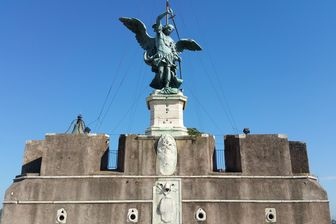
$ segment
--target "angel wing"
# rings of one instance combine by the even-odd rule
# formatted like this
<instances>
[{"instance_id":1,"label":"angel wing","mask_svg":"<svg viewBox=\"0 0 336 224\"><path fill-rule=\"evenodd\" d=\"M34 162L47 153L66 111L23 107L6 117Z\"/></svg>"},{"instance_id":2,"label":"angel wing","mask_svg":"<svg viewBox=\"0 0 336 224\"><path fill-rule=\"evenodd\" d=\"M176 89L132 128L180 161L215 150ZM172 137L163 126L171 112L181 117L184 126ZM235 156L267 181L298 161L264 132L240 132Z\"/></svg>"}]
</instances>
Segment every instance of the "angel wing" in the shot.
<instances>
[{"instance_id":1,"label":"angel wing","mask_svg":"<svg viewBox=\"0 0 336 224\"><path fill-rule=\"evenodd\" d=\"M202 49L200 45L194 40L190 39L182 39L177 42L176 43L176 50L177 52L181 52L186 49L188 50L195 51L201 51Z\"/></svg>"},{"instance_id":2,"label":"angel wing","mask_svg":"<svg viewBox=\"0 0 336 224\"><path fill-rule=\"evenodd\" d=\"M148 34L147 31L145 24L141 21L135 18L132 18L122 17L118 19L130 30L134 33L138 42L143 49L149 52L153 51L153 50L155 47L155 39Z\"/></svg>"}]
</instances>

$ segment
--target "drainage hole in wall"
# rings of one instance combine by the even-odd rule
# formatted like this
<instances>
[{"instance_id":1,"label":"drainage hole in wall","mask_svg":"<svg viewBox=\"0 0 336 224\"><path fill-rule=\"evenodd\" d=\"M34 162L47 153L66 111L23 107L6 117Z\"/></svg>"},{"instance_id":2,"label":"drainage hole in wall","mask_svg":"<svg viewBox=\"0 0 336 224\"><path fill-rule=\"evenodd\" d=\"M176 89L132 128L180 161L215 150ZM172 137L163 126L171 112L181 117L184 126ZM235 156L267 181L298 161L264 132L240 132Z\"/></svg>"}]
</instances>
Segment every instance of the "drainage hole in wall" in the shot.
<instances>
[{"instance_id":1,"label":"drainage hole in wall","mask_svg":"<svg viewBox=\"0 0 336 224\"><path fill-rule=\"evenodd\" d=\"M204 214L203 213L199 213L198 216L199 219L203 219L204 218Z\"/></svg>"},{"instance_id":2,"label":"drainage hole in wall","mask_svg":"<svg viewBox=\"0 0 336 224\"><path fill-rule=\"evenodd\" d=\"M62 221L64 221L65 218L64 215L60 215L62 216L59 216L59 220Z\"/></svg>"},{"instance_id":3,"label":"drainage hole in wall","mask_svg":"<svg viewBox=\"0 0 336 224\"><path fill-rule=\"evenodd\" d=\"M268 214L268 218L269 220L273 220L274 219L274 215L272 214Z\"/></svg>"}]
</instances>

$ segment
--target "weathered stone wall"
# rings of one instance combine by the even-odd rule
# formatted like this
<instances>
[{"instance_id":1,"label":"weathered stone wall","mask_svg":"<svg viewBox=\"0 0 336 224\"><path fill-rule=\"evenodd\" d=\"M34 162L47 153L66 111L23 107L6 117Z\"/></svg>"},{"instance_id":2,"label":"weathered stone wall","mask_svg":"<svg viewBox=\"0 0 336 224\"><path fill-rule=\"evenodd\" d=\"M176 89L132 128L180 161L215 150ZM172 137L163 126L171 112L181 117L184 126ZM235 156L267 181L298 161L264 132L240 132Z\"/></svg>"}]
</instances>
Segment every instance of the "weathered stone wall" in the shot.
<instances>
[{"instance_id":1,"label":"weathered stone wall","mask_svg":"<svg viewBox=\"0 0 336 224\"><path fill-rule=\"evenodd\" d=\"M126 136L121 136L119 143L119 156L118 160L119 162L118 167L127 175L156 175L156 148L159 137L140 135L130 135ZM204 137L200 136L196 137L184 136L179 137L175 137L178 153L177 170L175 175L206 175L213 171L214 140L212 136L206 136Z\"/></svg>"},{"instance_id":2,"label":"weathered stone wall","mask_svg":"<svg viewBox=\"0 0 336 224\"><path fill-rule=\"evenodd\" d=\"M213 224L219 224L223 223L234 224L251 224L272 223L265 220L265 208L276 208L276 223L283 224L316 224L320 223L329 224L330 222L328 206L322 206L311 203L294 203L290 204L286 203L232 203L187 203L183 205L183 210L185 223L189 224L194 223L201 223L203 222L196 222L194 216L196 210L201 206L207 213L207 220L203 223Z\"/></svg>"},{"instance_id":3,"label":"weathered stone wall","mask_svg":"<svg viewBox=\"0 0 336 224\"><path fill-rule=\"evenodd\" d=\"M36 224L54 222L56 218L56 211L62 207L67 211L68 223L126 223L128 209L135 208L139 210L139 223L151 223L152 197L153 197L152 188L154 182L157 178L142 177L136 178L123 177L119 178L107 176L99 177L56 179L26 179L14 183L7 193L5 201L13 203L5 204L3 224L12 223L13 216L17 223L25 224L32 223ZM270 179L245 177L240 179L235 176L222 178L212 177L182 178L182 203L183 223L196 223L195 213L198 208L204 209L207 214L207 223L262 223L265 219L265 208L276 208L279 223L322 223L329 224L329 212L326 194L314 180L308 178L296 179ZM24 214L24 218L20 215Z\"/></svg>"},{"instance_id":4,"label":"weathered stone wall","mask_svg":"<svg viewBox=\"0 0 336 224\"><path fill-rule=\"evenodd\" d=\"M131 176L117 176L103 175L105 176L61 177L46 177L30 176L19 179L9 188L5 197L5 201L10 201L14 202L23 201L44 201L48 202L57 201L88 201L121 200L150 200L152 197L152 191L153 183L159 178L154 176L141 176L137 177ZM318 183L314 179L306 177L272 178L239 176L210 176L182 177L182 191L183 199L190 200L194 199L201 200L262 200L327 200L327 196Z\"/></svg>"},{"instance_id":5,"label":"weathered stone wall","mask_svg":"<svg viewBox=\"0 0 336 224\"><path fill-rule=\"evenodd\" d=\"M24 156L22 169L21 170L21 174L32 173L40 173L42 160L43 152L45 148L44 143L46 142L45 141L40 141L29 141L26 143Z\"/></svg>"},{"instance_id":6,"label":"weathered stone wall","mask_svg":"<svg viewBox=\"0 0 336 224\"><path fill-rule=\"evenodd\" d=\"M128 209L138 209L138 223L148 224L152 223L153 203L153 187L156 181L164 179L176 179L181 181L181 192L182 223L208 223L213 224L226 223L235 224L272 223L266 221L265 209L275 209L276 223L305 224L330 224L330 216L327 195L315 178L299 171L307 171L302 145L289 141L282 136L268 135L227 136L225 144L227 166L232 172L213 172L213 162L214 140L212 136L203 136L195 137L187 136L175 138L178 151L177 166L176 172L171 176L158 176L156 166L156 148L158 137L139 135L120 136L119 145L118 171L106 171L106 152L108 148L108 137L104 135L48 135L44 141L29 142L26 146L22 176L17 177L6 193L4 203L2 224L30 224L63 223L79 224L92 223L128 223ZM201 208L206 214L206 221L196 221L196 212ZM60 208L66 212L65 222L58 221ZM36 165L29 167L30 162L41 158L40 169Z\"/></svg>"},{"instance_id":7,"label":"weathered stone wall","mask_svg":"<svg viewBox=\"0 0 336 224\"><path fill-rule=\"evenodd\" d=\"M231 171L241 171L245 175L292 175L292 171L291 162L288 139L282 135L229 135L224 138L227 143L225 149L227 152L225 153L226 161L233 161L227 163L227 170Z\"/></svg>"},{"instance_id":8,"label":"weathered stone wall","mask_svg":"<svg viewBox=\"0 0 336 224\"><path fill-rule=\"evenodd\" d=\"M104 135L90 135L48 134L45 140L41 141L31 141L27 142L25 150L23 166L22 167L22 175L29 173L38 173L42 176L84 175L97 173L107 166L108 136Z\"/></svg>"},{"instance_id":9,"label":"weathered stone wall","mask_svg":"<svg viewBox=\"0 0 336 224\"><path fill-rule=\"evenodd\" d=\"M129 208L137 208L139 212L139 223L147 223L151 218L151 203L144 204L132 203L108 204L86 204L38 204L16 205L7 205L4 215L3 224L7 223L16 224L36 224L57 223L61 223L63 222L57 222L57 216L56 211L60 209L64 208L67 213L66 221L62 223L78 224L91 224L123 223L127 223L127 214ZM10 219L6 217L12 217Z\"/></svg>"},{"instance_id":10,"label":"weathered stone wall","mask_svg":"<svg viewBox=\"0 0 336 224\"><path fill-rule=\"evenodd\" d=\"M102 169L101 164L104 164L107 156L108 144L108 137L104 135L65 135L47 135L44 145L43 155L41 169L41 176L86 175L97 173Z\"/></svg>"},{"instance_id":11,"label":"weathered stone wall","mask_svg":"<svg viewBox=\"0 0 336 224\"><path fill-rule=\"evenodd\" d=\"M294 141L290 141L289 144L291 158L292 172L295 173L309 173L309 166L307 153L306 144L302 142Z\"/></svg>"}]
</instances>

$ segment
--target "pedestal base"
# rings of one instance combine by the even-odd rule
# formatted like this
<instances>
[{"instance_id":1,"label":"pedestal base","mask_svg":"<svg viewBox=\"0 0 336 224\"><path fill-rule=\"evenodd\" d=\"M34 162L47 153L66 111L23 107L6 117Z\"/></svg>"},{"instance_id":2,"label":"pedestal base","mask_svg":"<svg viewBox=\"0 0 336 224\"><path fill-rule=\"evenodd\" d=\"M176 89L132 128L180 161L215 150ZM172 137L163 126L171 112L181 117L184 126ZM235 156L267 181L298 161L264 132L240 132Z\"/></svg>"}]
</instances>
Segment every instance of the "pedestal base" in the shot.
<instances>
[{"instance_id":1,"label":"pedestal base","mask_svg":"<svg viewBox=\"0 0 336 224\"><path fill-rule=\"evenodd\" d=\"M176 128L178 127L169 128L151 127L147 129L145 133L147 135L156 136L160 136L166 134L168 134L174 136L184 136L188 135L188 133L187 128Z\"/></svg>"},{"instance_id":2,"label":"pedestal base","mask_svg":"<svg viewBox=\"0 0 336 224\"><path fill-rule=\"evenodd\" d=\"M163 134L169 134L173 136L184 136L188 135L187 129L184 127L183 120L183 112L185 105L187 101L187 97L183 95L183 93L179 91L177 94L161 94L159 90L155 90L151 95L147 97L147 104L150 111L150 127L145 131L146 135L159 136Z\"/></svg>"}]
</instances>

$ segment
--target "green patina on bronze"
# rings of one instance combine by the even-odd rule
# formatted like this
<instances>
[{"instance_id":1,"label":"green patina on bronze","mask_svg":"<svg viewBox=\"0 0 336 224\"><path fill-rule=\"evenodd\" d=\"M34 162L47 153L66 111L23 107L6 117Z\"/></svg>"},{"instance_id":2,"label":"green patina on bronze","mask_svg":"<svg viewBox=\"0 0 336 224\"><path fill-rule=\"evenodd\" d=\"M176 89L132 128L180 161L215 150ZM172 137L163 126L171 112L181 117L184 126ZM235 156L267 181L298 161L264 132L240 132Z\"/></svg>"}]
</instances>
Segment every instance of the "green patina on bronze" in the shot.
<instances>
[{"instance_id":1,"label":"green patina on bronze","mask_svg":"<svg viewBox=\"0 0 336 224\"><path fill-rule=\"evenodd\" d=\"M182 78L178 78L176 72L178 68L177 64L181 62L181 59L179 55L185 49L194 51L198 51L202 50L199 44L195 41L191 39L182 39L176 42L169 36L174 31L175 27L170 24L162 25L161 20L168 15L173 16L173 11L170 9L156 17L156 23L152 26L157 36L152 37L147 33L147 29L143 22L138 19L134 18L121 17L119 20L136 35L136 38L140 45L145 51L144 56L144 60L147 65L151 66L152 71L155 73L155 76L150 84L152 88L160 90L162 94L176 94L183 81Z\"/></svg>"}]
</instances>

